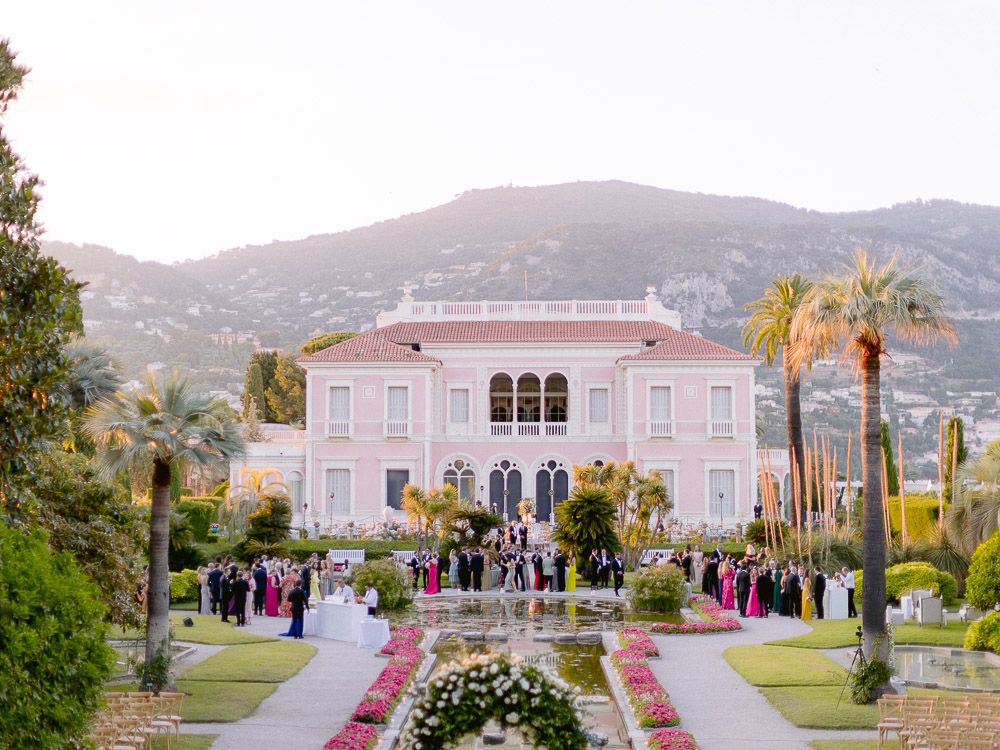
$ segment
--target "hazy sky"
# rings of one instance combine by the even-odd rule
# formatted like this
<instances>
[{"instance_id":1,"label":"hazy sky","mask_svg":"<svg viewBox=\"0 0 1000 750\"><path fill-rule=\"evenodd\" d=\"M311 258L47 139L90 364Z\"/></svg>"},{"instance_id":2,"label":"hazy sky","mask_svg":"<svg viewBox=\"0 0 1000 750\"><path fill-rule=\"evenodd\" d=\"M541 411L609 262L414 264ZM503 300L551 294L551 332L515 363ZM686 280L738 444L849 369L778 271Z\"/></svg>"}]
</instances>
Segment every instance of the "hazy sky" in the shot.
<instances>
[{"instance_id":1,"label":"hazy sky","mask_svg":"<svg viewBox=\"0 0 1000 750\"><path fill-rule=\"evenodd\" d=\"M42 212L49 238L101 244L148 259L170 261L210 254L227 248L350 228L444 203L465 189L614 178L682 190L760 196L823 210L866 208L935 196L1000 206L1000 2L975 2L776 2L637 2L349 2L101 2L6 2L0 29L32 70L21 98L8 110L7 129L17 151L46 182Z\"/></svg>"}]
</instances>

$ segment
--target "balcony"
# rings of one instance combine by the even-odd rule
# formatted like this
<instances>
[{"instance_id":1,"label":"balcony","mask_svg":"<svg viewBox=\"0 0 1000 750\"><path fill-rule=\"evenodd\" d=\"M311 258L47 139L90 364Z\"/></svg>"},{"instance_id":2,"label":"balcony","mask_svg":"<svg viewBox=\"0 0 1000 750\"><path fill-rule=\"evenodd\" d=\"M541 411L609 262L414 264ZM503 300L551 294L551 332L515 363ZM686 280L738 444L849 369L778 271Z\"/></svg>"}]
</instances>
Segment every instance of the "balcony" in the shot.
<instances>
[{"instance_id":1,"label":"balcony","mask_svg":"<svg viewBox=\"0 0 1000 750\"><path fill-rule=\"evenodd\" d=\"M568 435L568 423L562 422L490 422L490 435L494 437L564 437Z\"/></svg>"},{"instance_id":2,"label":"balcony","mask_svg":"<svg viewBox=\"0 0 1000 750\"><path fill-rule=\"evenodd\" d=\"M409 421L390 420L384 423L384 434L386 438L408 438L411 431L411 426Z\"/></svg>"},{"instance_id":3,"label":"balcony","mask_svg":"<svg viewBox=\"0 0 1000 750\"><path fill-rule=\"evenodd\" d=\"M673 420L650 420L647 424L647 435L652 438L666 438L673 437L675 433L675 428Z\"/></svg>"},{"instance_id":4,"label":"balcony","mask_svg":"<svg viewBox=\"0 0 1000 750\"><path fill-rule=\"evenodd\" d=\"M734 420L713 420L708 421L708 436L714 438L734 438L736 435L736 424Z\"/></svg>"},{"instance_id":5,"label":"balcony","mask_svg":"<svg viewBox=\"0 0 1000 750\"><path fill-rule=\"evenodd\" d=\"M328 422L327 429L327 436L333 438L345 438L349 437L351 433L350 424L349 420L336 420Z\"/></svg>"}]
</instances>

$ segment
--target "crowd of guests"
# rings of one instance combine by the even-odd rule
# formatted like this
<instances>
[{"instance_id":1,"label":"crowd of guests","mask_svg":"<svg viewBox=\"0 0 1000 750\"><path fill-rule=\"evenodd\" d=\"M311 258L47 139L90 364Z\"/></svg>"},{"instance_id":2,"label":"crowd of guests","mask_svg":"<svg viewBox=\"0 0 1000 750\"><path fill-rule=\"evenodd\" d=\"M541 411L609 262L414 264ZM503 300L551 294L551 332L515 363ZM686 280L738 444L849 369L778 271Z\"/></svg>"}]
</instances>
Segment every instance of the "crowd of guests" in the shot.
<instances>
[{"instance_id":1,"label":"crowd of guests","mask_svg":"<svg viewBox=\"0 0 1000 750\"><path fill-rule=\"evenodd\" d=\"M748 544L742 556L724 553L719 544L709 555L688 546L681 552L673 552L654 558L653 564L674 564L683 570L686 579L694 587L700 585L702 592L714 598L725 609L738 611L740 617L767 617L772 613L804 620L824 618L824 595L828 587L841 587L847 590L848 617L857 617L854 595L855 582L853 572L846 567L830 576L818 565L809 570L806 565L792 561L781 562L765 547L759 554L752 544Z\"/></svg>"}]
</instances>

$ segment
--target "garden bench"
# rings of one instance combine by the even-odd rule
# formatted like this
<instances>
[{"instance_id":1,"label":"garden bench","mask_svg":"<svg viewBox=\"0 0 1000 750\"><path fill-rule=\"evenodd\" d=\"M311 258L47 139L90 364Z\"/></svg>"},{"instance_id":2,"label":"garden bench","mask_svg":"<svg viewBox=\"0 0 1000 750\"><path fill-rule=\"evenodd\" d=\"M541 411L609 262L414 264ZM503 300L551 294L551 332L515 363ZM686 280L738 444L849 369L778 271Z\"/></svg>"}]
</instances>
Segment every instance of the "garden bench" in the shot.
<instances>
[{"instance_id":1,"label":"garden bench","mask_svg":"<svg viewBox=\"0 0 1000 750\"><path fill-rule=\"evenodd\" d=\"M352 549L348 550L340 549L330 549L327 555L327 559L332 561L335 571L349 572L351 566L364 563L366 558L364 549Z\"/></svg>"}]
</instances>

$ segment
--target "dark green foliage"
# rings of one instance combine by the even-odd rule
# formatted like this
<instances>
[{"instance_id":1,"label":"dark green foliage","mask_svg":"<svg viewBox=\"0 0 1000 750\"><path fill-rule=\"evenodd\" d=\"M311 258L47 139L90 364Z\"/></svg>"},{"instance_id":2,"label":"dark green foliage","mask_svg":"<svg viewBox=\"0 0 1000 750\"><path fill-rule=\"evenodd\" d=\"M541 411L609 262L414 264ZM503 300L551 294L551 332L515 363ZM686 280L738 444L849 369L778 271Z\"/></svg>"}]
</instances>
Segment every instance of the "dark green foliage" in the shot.
<instances>
[{"instance_id":1,"label":"dark green foliage","mask_svg":"<svg viewBox=\"0 0 1000 750\"><path fill-rule=\"evenodd\" d=\"M73 747L86 736L90 721L99 707L105 680L111 676L114 653L105 643L106 630L104 606L98 601L98 592L68 553L52 554L41 535L27 536L0 524L0 700L0 747L54 750Z\"/></svg>"},{"instance_id":2,"label":"dark green foliage","mask_svg":"<svg viewBox=\"0 0 1000 750\"><path fill-rule=\"evenodd\" d=\"M302 355L309 355L335 345L344 341L349 340L357 336L357 332L351 331L335 331L319 335L310 339L301 346L300 350Z\"/></svg>"},{"instance_id":3,"label":"dark green foliage","mask_svg":"<svg viewBox=\"0 0 1000 750\"><path fill-rule=\"evenodd\" d=\"M224 498L226 494L230 488L230 483L228 479L221 483L212 491L211 496L218 498Z\"/></svg>"},{"instance_id":4,"label":"dark green foliage","mask_svg":"<svg viewBox=\"0 0 1000 750\"><path fill-rule=\"evenodd\" d=\"M557 506L556 511L557 526L553 535L556 542L562 549L575 552L579 561L586 560L592 549L606 549L611 553L620 550L620 543L616 531L616 509L605 490L589 486L577 486L568 499Z\"/></svg>"},{"instance_id":5,"label":"dark green foliage","mask_svg":"<svg viewBox=\"0 0 1000 750\"><path fill-rule=\"evenodd\" d=\"M60 437L69 415L68 367L64 349L73 333L81 331L82 318L77 285L65 268L39 253L40 228L34 219L39 202L37 177L28 173L8 141L0 119L0 364L0 516L17 523L31 500L31 491L46 441ZM0 118L16 96L27 70L15 63L8 41L0 39Z\"/></svg>"},{"instance_id":6,"label":"dark green foliage","mask_svg":"<svg viewBox=\"0 0 1000 750\"><path fill-rule=\"evenodd\" d=\"M364 549L366 553L366 560L382 559L391 556L393 550L416 550L416 543L412 541L355 540L317 539L315 540L299 540L291 541L286 544L290 557L293 561L301 562L307 559L315 552L323 558L330 549L338 549L349 550Z\"/></svg>"},{"instance_id":7,"label":"dark green foliage","mask_svg":"<svg viewBox=\"0 0 1000 750\"><path fill-rule=\"evenodd\" d=\"M982 618L972 623L968 629L964 643L965 649L989 651L1000 654L1000 612L991 612Z\"/></svg>"},{"instance_id":8,"label":"dark green foliage","mask_svg":"<svg viewBox=\"0 0 1000 750\"><path fill-rule=\"evenodd\" d=\"M170 464L170 500L171 504L175 505L179 502L181 495L181 475L179 462L174 462Z\"/></svg>"},{"instance_id":9,"label":"dark green foliage","mask_svg":"<svg viewBox=\"0 0 1000 750\"><path fill-rule=\"evenodd\" d=\"M477 507L469 503L460 503L456 510L450 515L445 526L445 537L442 542L440 550L446 557L454 549L469 547L483 546L488 543L487 536L491 530L503 525L503 519L484 507Z\"/></svg>"},{"instance_id":10,"label":"dark green foliage","mask_svg":"<svg viewBox=\"0 0 1000 750\"><path fill-rule=\"evenodd\" d=\"M643 611L668 612L679 612L684 599L685 581L683 572L677 565L654 565L641 569L632 582L627 594L628 599L633 609Z\"/></svg>"},{"instance_id":11,"label":"dark green foliage","mask_svg":"<svg viewBox=\"0 0 1000 750\"><path fill-rule=\"evenodd\" d=\"M242 400L244 416L247 416L251 396L255 400L258 411L258 417L261 422L276 422L275 418L267 404L266 394L268 386L274 378L278 360L278 354L270 349L254 352L248 365Z\"/></svg>"},{"instance_id":12,"label":"dark green foliage","mask_svg":"<svg viewBox=\"0 0 1000 750\"><path fill-rule=\"evenodd\" d=\"M279 548L284 549L284 542L288 540L291 520L291 506L286 495L262 495L259 500L258 508L247 517L248 527L244 539L234 546L234 555L239 559L248 561L253 557L260 554L275 554Z\"/></svg>"},{"instance_id":13,"label":"dark green foliage","mask_svg":"<svg viewBox=\"0 0 1000 750\"><path fill-rule=\"evenodd\" d=\"M763 519L756 519L748 523L743 533L743 541L747 543L752 543L758 548L764 545L766 541L766 527Z\"/></svg>"},{"instance_id":14,"label":"dark green foliage","mask_svg":"<svg viewBox=\"0 0 1000 750\"><path fill-rule=\"evenodd\" d=\"M877 658L873 658L856 666L850 678L851 699L853 703L861 705L873 703L879 696L882 687L888 683L894 673L887 663Z\"/></svg>"},{"instance_id":15,"label":"dark green foliage","mask_svg":"<svg viewBox=\"0 0 1000 750\"><path fill-rule=\"evenodd\" d=\"M146 544L146 527L142 518L119 487L99 479L86 457L56 451L44 459L36 483L36 512L34 522L46 531L49 545L56 552L65 551L73 556L81 568L98 588L107 607L105 611L111 621L123 627L137 626L141 620L141 613L132 595L142 568L142 552Z\"/></svg>"},{"instance_id":16,"label":"dark green foliage","mask_svg":"<svg viewBox=\"0 0 1000 750\"><path fill-rule=\"evenodd\" d=\"M363 564L351 568L351 586L358 595L364 595L366 584L372 584L379 594L379 609L389 611L402 609L412 605L412 593L408 578L392 559L382 559L367 561Z\"/></svg>"},{"instance_id":17,"label":"dark green foliage","mask_svg":"<svg viewBox=\"0 0 1000 750\"><path fill-rule=\"evenodd\" d=\"M917 561L895 564L885 570L886 592L886 603L897 602L904 592L917 588L930 590L934 596L942 596L945 605L952 605L957 599L957 584L953 575L938 570L930 563ZM855 570L856 592L862 593L864 575L862 570Z\"/></svg>"},{"instance_id":18,"label":"dark green foliage","mask_svg":"<svg viewBox=\"0 0 1000 750\"><path fill-rule=\"evenodd\" d=\"M174 511L170 513L169 523L170 527L170 539L168 553L168 570L173 571L179 571L190 568L196 568L206 561L204 553L196 543L190 520L185 514Z\"/></svg>"},{"instance_id":19,"label":"dark green foliage","mask_svg":"<svg viewBox=\"0 0 1000 750\"><path fill-rule=\"evenodd\" d=\"M985 542L979 546L973 554L966 581L966 599L973 606L982 610L992 609L996 603L1000 602L1000 532L996 532Z\"/></svg>"},{"instance_id":20,"label":"dark green foliage","mask_svg":"<svg viewBox=\"0 0 1000 750\"><path fill-rule=\"evenodd\" d=\"M881 439L882 447L885 457L887 480L888 494L892 496L898 496L899 490L898 472L895 464L891 438L888 423L882 420L881 425Z\"/></svg>"},{"instance_id":21,"label":"dark green foliage","mask_svg":"<svg viewBox=\"0 0 1000 750\"><path fill-rule=\"evenodd\" d=\"M198 594L197 570L185 569L180 572L170 572L170 603L195 600Z\"/></svg>"},{"instance_id":22,"label":"dark green foliage","mask_svg":"<svg viewBox=\"0 0 1000 750\"><path fill-rule=\"evenodd\" d=\"M187 516L192 530L193 537L196 542L204 542L207 538L209 527L217 512L217 504L192 498L183 500L176 504L177 511Z\"/></svg>"},{"instance_id":23,"label":"dark green foliage","mask_svg":"<svg viewBox=\"0 0 1000 750\"><path fill-rule=\"evenodd\" d=\"M961 417L952 415L947 422L944 461L944 499L949 502L954 499L953 480L953 469L956 462L954 462L955 441L957 440L957 466L961 467L969 455L964 443L964 423Z\"/></svg>"},{"instance_id":24,"label":"dark green foliage","mask_svg":"<svg viewBox=\"0 0 1000 750\"><path fill-rule=\"evenodd\" d=\"M305 370L295 362L293 355L282 355L278 360L273 379L264 387L268 410L276 422L287 424L301 424L305 418L305 393L306 385Z\"/></svg>"}]
</instances>

